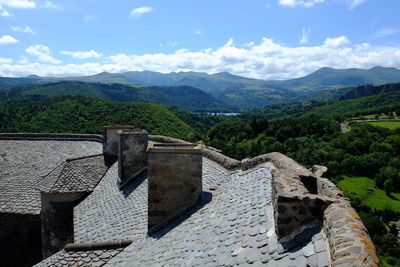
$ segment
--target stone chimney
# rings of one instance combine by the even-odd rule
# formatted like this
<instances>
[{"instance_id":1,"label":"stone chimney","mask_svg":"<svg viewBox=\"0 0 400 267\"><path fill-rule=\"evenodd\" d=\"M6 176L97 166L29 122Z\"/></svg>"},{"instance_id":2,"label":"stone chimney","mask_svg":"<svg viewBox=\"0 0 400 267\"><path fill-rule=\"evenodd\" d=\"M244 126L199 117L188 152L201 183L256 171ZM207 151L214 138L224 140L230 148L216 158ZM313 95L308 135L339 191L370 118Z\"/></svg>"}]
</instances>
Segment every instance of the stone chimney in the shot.
<instances>
[{"instance_id":1,"label":"stone chimney","mask_svg":"<svg viewBox=\"0 0 400 267\"><path fill-rule=\"evenodd\" d=\"M118 172L120 179L119 185L121 187L127 183L141 173L147 168L147 152L146 152L148 144L148 132L144 130L120 130L117 132L119 135L118 165Z\"/></svg>"},{"instance_id":2,"label":"stone chimney","mask_svg":"<svg viewBox=\"0 0 400 267\"><path fill-rule=\"evenodd\" d=\"M147 150L148 154L148 233L155 232L170 222L183 212L187 210L197 203L202 192L202 154L203 146L190 144L151 144Z\"/></svg>"},{"instance_id":3,"label":"stone chimney","mask_svg":"<svg viewBox=\"0 0 400 267\"><path fill-rule=\"evenodd\" d=\"M112 157L116 158L118 156L119 142L119 135L117 132L120 130L132 130L133 128L132 126L126 125L114 125L110 126L104 126L104 135L103 152L106 157Z\"/></svg>"}]
</instances>

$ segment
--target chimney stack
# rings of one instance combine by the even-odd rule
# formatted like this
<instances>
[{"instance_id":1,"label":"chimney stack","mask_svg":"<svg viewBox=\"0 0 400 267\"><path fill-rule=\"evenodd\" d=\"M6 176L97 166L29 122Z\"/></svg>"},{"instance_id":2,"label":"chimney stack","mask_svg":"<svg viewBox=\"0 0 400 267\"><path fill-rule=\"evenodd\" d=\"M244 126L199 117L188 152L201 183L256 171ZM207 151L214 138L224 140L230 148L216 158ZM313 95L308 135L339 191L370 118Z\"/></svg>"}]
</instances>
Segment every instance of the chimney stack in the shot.
<instances>
[{"instance_id":1,"label":"chimney stack","mask_svg":"<svg viewBox=\"0 0 400 267\"><path fill-rule=\"evenodd\" d=\"M117 133L119 134L118 165L118 172L120 179L120 188L132 179L144 171L147 167L147 154L146 152L148 144L148 132L144 130L134 130L127 129L123 130L119 130Z\"/></svg>"},{"instance_id":2,"label":"chimney stack","mask_svg":"<svg viewBox=\"0 0 400 267\"><path fill-rule=\"evenodd\" d=\"M104 126L104 135L103 152L106 157L111 158L109 157L114 158L116 159L118 155L119 143L119 136L117 132L117 131L122 130L132 130L133 128L132 126L126 125L112 125L110 126Z\"/></svg>"},{"instance_id":3,"label":"chimney stack","mask_svg":"<svg viewBox=\"0 0 400 267\"><path fill-rule=\"evenodd\" d=\"M148 229L149 233L157 231L183 212L187 210L197 203L202 192L202 154L203 146L190 144L151 144L147 150L148 154Z\"/></svg>"}]
</instances>

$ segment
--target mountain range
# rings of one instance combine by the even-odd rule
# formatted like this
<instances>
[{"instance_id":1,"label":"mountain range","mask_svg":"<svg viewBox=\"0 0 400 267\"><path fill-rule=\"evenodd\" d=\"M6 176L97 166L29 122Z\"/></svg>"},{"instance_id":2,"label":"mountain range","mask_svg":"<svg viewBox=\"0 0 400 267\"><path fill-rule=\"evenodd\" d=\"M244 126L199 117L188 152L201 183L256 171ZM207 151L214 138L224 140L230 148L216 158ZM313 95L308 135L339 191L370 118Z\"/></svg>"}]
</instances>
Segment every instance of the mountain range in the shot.
<instances>
[{"instance_id":1,"label":"mountain range","mask_svg":"<svg viewBox=\"0 0 400 267\"><path fill-rule=\"evenodd\" d=\"M333 96L337 98L349 91L347 87L365 84L380 84L400 82L400 70L393 68L375 67L370 69L342 69L322 68L311 74L300 78L278 81L279 80L268 81L237 76L226 72L211 74L195 72L172 72L166 74L148 71L137 71L121 73L109 73L105 72L90 76L66 77L47 77L31 76L24 78L0 78L0 89L59 82L64 81L79 81L89 83L116 84L150 86L156 86L162 95L161 86L174 86L178 88L182 86L194 87L202 90L222 103L226 103L228 107L246 108L259 107L272 103L289 101L293 99L308 98L317 95L321 98ZM149 87L142 87L145 92ZM152 94L158 94L153 89ZM173 94L180 95L182 91ZM170 100L175 101L174 95Z\"/></svg>"}]
</instances>

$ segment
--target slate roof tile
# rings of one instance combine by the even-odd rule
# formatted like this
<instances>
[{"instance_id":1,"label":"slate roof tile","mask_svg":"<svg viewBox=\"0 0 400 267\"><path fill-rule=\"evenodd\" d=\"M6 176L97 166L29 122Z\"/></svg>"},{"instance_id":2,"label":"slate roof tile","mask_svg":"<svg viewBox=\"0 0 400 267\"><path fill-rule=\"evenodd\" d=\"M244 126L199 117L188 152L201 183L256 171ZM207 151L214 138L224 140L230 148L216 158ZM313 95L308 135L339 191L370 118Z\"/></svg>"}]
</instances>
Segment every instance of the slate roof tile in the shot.
<instances>
[{"instance_id":1,"label":"slate roof tile","mask_svg":"<svg viewBox=\"0 0 400 267\"><path fill-rule=\"evenodd\" d=\"M175 265L207 265L211 266L222 265L241 265L246 264L261 265L267 263L273 266L292 266L300 267L312 264L317 260L322 263L324 254L314 258L309 256L315 255L315 245L323 252L327 250L326 243L321 242L322 237L316 229L317 234L313 240L294 249L286 250L277 241L272 221L273 217L273 211L271 201L272 179L271 170L265 165L261 165L253 169L243 172L238 170L229 172L220 167L216 163L204 158L203 165L203 188L205 192L213 194L211 200L177 223L173 223L154 235L147 237L147 186L146 173L121 191L116 187L117 175L117 165L112 166L91 195L75 208L75 242L91 242L122 239L131 239L135 241L120 253L110 259L107 265L114 266L125 266L131 264L142 266Z\"/></svg>"},{"instance_id":2,"label":"slate roof tile","mask_svg":"<svg viewBox=\"0 0 400 267\"><path fill-rule=\"evenodd\" d=\"M87 156L102 153L102 144L97 142L87 141L54 141L48 140L44 141L34 140L0 140L0 205L0 213L40 214L40 192L35 187L43 178L47 174L62 163L66 158Z\"/></svg>"}]
</instances>

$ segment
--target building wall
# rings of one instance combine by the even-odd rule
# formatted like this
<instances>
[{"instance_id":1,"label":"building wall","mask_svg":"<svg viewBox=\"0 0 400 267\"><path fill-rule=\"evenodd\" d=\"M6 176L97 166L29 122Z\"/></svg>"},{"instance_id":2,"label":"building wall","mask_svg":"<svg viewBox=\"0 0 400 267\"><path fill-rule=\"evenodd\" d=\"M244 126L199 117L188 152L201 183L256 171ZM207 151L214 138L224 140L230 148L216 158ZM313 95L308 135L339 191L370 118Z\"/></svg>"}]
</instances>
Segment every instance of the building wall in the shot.
<instances>
[{"instance_id":1,"label":"building wall","mask_svg":"<svg viewBox=\"0 0 400 267\"><path fill-rule=\"evenodd\" d=\"M56 253L64 247L68 243L74 243L73 236L74 231L73 227L73 208L87 195L83 193L42 193L41 196L42 207L41 214L41 227L43 254L43 258L46 258Z\"/></svg>"}]
</instances>

